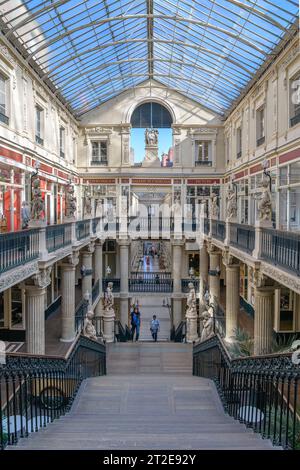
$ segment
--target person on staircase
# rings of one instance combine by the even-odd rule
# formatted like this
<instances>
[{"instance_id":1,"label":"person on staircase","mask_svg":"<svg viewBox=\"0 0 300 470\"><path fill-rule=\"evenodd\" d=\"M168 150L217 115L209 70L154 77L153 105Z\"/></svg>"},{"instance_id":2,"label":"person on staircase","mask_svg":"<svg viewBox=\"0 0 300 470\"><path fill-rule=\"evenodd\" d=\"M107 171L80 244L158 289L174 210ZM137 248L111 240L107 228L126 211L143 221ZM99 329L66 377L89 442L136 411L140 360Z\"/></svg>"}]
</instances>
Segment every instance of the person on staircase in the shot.
<instances>
[{"instance_id":1,"label":"person on staircase","mask_svg":"<svg viewBox=\"0 0 300 470\"><path fill-rule=\"evenodd\" d=\"M134 341L134 333L135 335L135 339L137 342L139 338L140 326L140 312L138 307L135 307L133 311L132 313L131 311L131 333L132 341Z\"/></svg>"},{"instance_id":2,"label":"person on staircase","mask_svg":"<svg viewBox=\"0 0 300 470\"><path fill-rule=\"evenodd\" d=\"M152 336L153 339L156 343L157 341L157 337L160 327L160 323L156 316L157 315L153 315L153 319L151 321L150 325L150 329Z\"/></svg>"}]
</instances>

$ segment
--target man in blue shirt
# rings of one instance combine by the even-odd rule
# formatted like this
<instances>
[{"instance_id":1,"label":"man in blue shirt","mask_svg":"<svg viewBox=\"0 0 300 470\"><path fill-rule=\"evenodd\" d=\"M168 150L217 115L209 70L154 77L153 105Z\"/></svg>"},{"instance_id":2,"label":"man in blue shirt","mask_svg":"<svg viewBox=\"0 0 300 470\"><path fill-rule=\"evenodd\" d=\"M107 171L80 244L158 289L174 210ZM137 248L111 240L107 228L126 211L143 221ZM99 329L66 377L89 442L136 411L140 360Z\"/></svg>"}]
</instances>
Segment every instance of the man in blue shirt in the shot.
<instances>
[{"instance_id":1,"label":"man in blue shirt","mask_svg":"<svg viewBox=\"0 0 300 470\"><path fill-rule=\"evenodd\" d=\"M156 315L153 315L153 318L150 325L150 330L154 341L156 342L157 340L157 335L160 328L160 324L158 318L157 320Z\"/></svg>"}]
</instances>

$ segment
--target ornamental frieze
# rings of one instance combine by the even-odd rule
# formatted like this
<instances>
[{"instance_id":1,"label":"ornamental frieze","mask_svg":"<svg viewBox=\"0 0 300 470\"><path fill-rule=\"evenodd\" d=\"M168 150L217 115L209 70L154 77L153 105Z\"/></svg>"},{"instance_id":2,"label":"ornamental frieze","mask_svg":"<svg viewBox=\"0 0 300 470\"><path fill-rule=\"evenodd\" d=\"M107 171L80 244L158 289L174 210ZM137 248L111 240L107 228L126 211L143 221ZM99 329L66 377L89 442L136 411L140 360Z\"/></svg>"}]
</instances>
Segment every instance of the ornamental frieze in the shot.
<instances>
[{"instance_id":1,"label":"ornamental frieze","mask_svg":"<svg viewBox=\"0 0 300 470\"><path fill-rule=\"evenodd\" d=\"M18 267L15 269L11 271L6 274L2 274L0 277L0 292L1 292L23 281L27 278L38 272L39 268L38 267L38 262L36 261L27 265L23 267Z\"/></svg>"},{"instance_id":2,"label":"ornamental frieze","mask_svg":"<svg viewBox=\"0 0 300 470\"><path fill-rule=\"evenodd\" d=\"M283 271L279 268L276 268L269 264L265 263L261 263L261 269L264 274L269 277L285 286L290 289L300 294L300 279Z\"/></svg>"}]
</instances>

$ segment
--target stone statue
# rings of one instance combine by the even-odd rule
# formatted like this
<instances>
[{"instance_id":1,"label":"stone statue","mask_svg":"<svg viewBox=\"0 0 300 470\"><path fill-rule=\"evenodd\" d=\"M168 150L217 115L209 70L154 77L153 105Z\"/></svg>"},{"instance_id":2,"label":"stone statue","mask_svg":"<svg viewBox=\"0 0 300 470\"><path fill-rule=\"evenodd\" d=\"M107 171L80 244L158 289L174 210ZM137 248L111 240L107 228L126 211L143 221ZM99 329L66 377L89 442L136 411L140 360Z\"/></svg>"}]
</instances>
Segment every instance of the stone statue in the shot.
<instances>
[{"instance_id":1,"label":"stone statue","mask_svg":"<svg viewBox=\"0 0 300 470\"><path fill-rule=\"evenodd\" d=\"M106 311L109 311L114 309L114 303L113 288L113 284L114 283L110 282L108 284L104 298L104 307Z\"/></svg>"},{"instance_id":2,"label":"stone statue","mask_svg":"<svg viewBox=\"0 0 300 470\"><path fill-rule=\"evenodd\" d=\"M84 214L87 216L91 216L92 212L92 201L90 192L87 191L85 194L84 203Z\"/></svg>"},{"instance_id":3,"label":"stone statue","mask_svg":"<svg viewBox=\"0 0 300 470\"><path fill-rule=\"evenodd\" d=\"M66 210L65 210L67 219L68 218L73 218L75 217L76 207L76 198L74 195L74 187L72 184L68 184L66 188Z\"/></svg>"},{"instance_id":4,"label":"stone statue","mask_svg":"<svg viewBox=\"0 0 300 470\"><path fill-rule=\"evenodd\" d=\"M87 312L86 317L84 321L83 331L83 335L91 339L96 340L97 340L96 331L96 330L92 322L94 315L93 310L92 312L91 310Z\"/></svg>"},{"instance_id":5,"label":"stone statue","mask_svg":"<svg viewBox=\"0 0 300 470\"><path fill-rule=\"evenodd\" d=\"M103 336L106 342L113 342L114 340L114 326L115 318L114 301L114 297L112 292L113 288L113 283L109 281L104 297L104 332Z\"/></svg>"},{"instance_id":6,"label":"stone statue","mask_svg":"<svg viewBox=\"0 0 300 470\"><path fill-rule=\"evenodd\" d=\"M187 310L193 311L191 310L196 310L196 296L194 284L193 282L189 282L188 284L189 292L187 299Z\"/></svg>"},{"instance_id":7,"label":"stone statue","mask_svg":"<svg viewBox=\"0 0 300 470\"><path fill-rule=\"evenodd\" d=\"M41 190L40 187L40 182L39 178L35 178L33 181L32 195L31 210L31 218L36 221L39 220L44 220L44 212L45 208Z\"/></svg>"},{"instance_id":8,"label":"stone statue","mask_svg":"<svg viewBox=\"0 0 300 470\"><path fill-rule=\"evenodd\" d=\"M158 130L156 129L148 129L148 127L145 131L145 144L148 145L157 145L158 143Z\"/></svg>"},{"instance_id":9,"label":"stone statue","mask_svg":"<svg viewBox=\"0 0 300 470\"><path fill-rule=\"evenodd\" d=\"M212 308L210 308L204 312L201 317L202 319L203 329L201 335L201 342L205 341L214 335L214 323L212 311Z\"/></svg>"},{"instance_id":10,"label":"stone statue","mask_svg":"<svg viewBox=\"0 0 300 470\"><path fill-rule=\"evenodd\" d=\"M227 193L227 202L226 211L227 219L229 219L229 220L237 217L237 202L236 193L234 189L235 188L229 187Z\"/></svg>"},{"instance_id":11,"label":"stone statue","mask_svg":"<svg viewBox=\"0 0 300 470\"><path fill-rule=\"evenodd\" d=\"M216 219L218 216L219 209L218 206L218 196L217 194L213 192L210 199L210 214L211 218Z\"/></svg>"},{"instance_id":12,"label":"stone statue","mask_svg":"<svg viewBox=\"0 0 300 470\"><path fill-rule=\"evenodd\" d=\"M270 185L269 179L265 176L264 175L261 185L262 189L262 193L260 197L256 199L258 199L259 200L258 205L258 211L259 221L271 221L272 219L272 203Z\"/></svg>"}]
</instances>

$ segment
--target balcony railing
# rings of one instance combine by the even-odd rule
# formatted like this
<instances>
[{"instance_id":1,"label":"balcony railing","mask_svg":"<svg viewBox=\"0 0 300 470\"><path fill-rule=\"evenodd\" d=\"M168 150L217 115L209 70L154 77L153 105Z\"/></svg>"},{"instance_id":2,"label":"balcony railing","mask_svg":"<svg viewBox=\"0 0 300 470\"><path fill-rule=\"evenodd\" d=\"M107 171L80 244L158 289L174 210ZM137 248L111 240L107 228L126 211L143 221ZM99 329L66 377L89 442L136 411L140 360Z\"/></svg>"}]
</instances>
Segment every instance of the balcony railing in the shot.
<instances>
[{"instance_id":1,"label":"balcony railing","mask_svg":"<svg viewBox=\"0 0 300 470\"><path fill-rule=\"evenodd\" d=\"M36 143L40 145L43 145L44 143L44 141L40 136L36 135L35 138Z\"/></svg>"},{"instance_id":2,"label":"balcony railing","mask_svg":"<svg viewBox=\"0 0 300 470\"><path fill-rule=\"evenodd\" d=\"M204 233L207 235L209 235L210 229L210 220L207 218L205 218L204 221Z\"/></svg>"},{"instance_id":3,"label":"balcony railing","mask_svg":"<svg viewBox=\"0 0 300 470\"><path fill-rule=\"evenodd\" d=\"M96 160L98 159L92 159L91 162L91 166L103 165L107 165L108 164L108 160L106 159Z\"/></svg>"},{"instance_id":4,"label":"balcony railing","mask_svg":"<svg viewBox=\"0 0 300 470\"><path fill-rule=\"evenodd\" d=\"M100 221L100 217L96 217L98 218L94 218L92 221L92 228L93 234L96 234L97 233L98 225Z\"/></svg>"},{"instance_id":5,"label":"balcony railing","mask_svg":"<svg viewBox=\"0 0 300 470\"><path fill-rule=\"evenodd\" d=\"M120 278L106 278L102 280L102 287L104 292L105 292L108 286L108 283L111 282L113 283L113 292L116 293L120 292Z\"/></svg>"},{"instance_id":6,"label":"balcony railing","mask_svg":"<svg viewBox=\"0 0 300 470\"><path fill-rule=\"evenodd\" d=\"M71 245L72 241L72 228L71 224L63 224L61 225L54 225L46 227L46 245L48 252L52 252L66 246Z\"/></svg>"},{"instance_id":7,"label":"balcony railing","mask_svg":"<svg viewBox=\"0 0 300 470\"><path fill-rule=\"evenodd\" d=\"M297 115L291 118L290 121L290 126L292 127L299 123L300 123L300 114L297 114Z\"/></svg>"},{"instance_id":8,"label":"balcony railing","mask_svg":"<svg viewBox=\"0 0 300 470\"><path fill-rule=\"evenodd\" d=\"M0 274L11 269L29 262L39 257L39 233L38 229L32 229L19 232L0 234Z\"/></svg>"},{"instance_id":9,"label":"balcony railing","mask_svg":"<svg viewBox=\"0 0 300 470\"><path fill-rule=\"evenodd\" d=\"M212 161L206 160L196 160L195 162L195 166L207 166L211 167L212 165Z\"/></svg>"},{"instance_id":10,"label":"balcony railing","mask_svg":"<svg viewBox=\"0 0 300 470\"><path fill-rule=\"evenodd\" d=\"M216 220L212 220L212 237L213 237L219 240L224 241L226 236L226 226L224 221Z\"/></svg>"},{"instance_id":11,"label":"balcony railing","mask_svg":"<svg viewBox=\"0 0 300 470\"><path fill-rule=\"evenodd\" d=\"M78 241L79 241L86 238L90 236L90 221L88 218L87 220L79 221L76 222L76 237Z\"/></svg>"},{"instance_id":12,"label":"balcony railing","mask_svg":"<svg viewBox=\"0 0 300 470\"><path fill-rule=\"evenodd\" d=\"M129 280L129 292L173 292L173 281L171 278L171 273L151 272L153 273L140 272L131 273L131 277Z\"/></svg>"},{"instance_id":13,"label":"balcony railing","mask_svg":"<svg viewBox=\"0 0 300 470\"><path fill-rule=\"evenodd\" d=\"M79 333L81 332L84 326L84 322L88 309L89 303L84 299L82 299L75 309L75 330L78 334Z\"/></svg>"},{"instance_id":14,"label":"balcony railing","mask_svg":"<svg viewBox=\"0 0 300 470\"><path fill-rule=\"evenodd\" d=\"M265 136L263 136L257 139L257 146L261 146L265 141Z\"/></svg>"},{"instance_id":15,"label":"balcony railing","mask_svg":"<svg viewBox=\"0 0 300 470\"><path fill-rule=\"evenodd\" d=\"M198 292L199 292L199 279L194 279L188 278L190 279L182 279L181 282L182 291L183 293L187 293L189 292L189 288L188 286L191 281L194 285L195 291Z\"/></svg>"},{"instance_id":16,"label":"balcony railing","mask_svg":"<svg viewBox=\"0 0 300 470\"><path fill-rule=\"evenodd\" d=\"M0 114L0 122L1 122L7 125L9 124L9 116L8 118L5 114L1 113Z\"/></svg>"},{"instance_id":17,"label":"balcony railing","mask_svg":"<svg viewBox=\"0 0 300 470\"><path fill-rule=\"evenodd\" d=\"M280 231L272 229L262 229L262 237L261 258L273 264L293 272L300 276L300 234Z\"/></svg>"},{"instance_id":18,"label":"balcony railing","mask_svg":"<svg viewBox=\"0 0 300 470\"><path fill-rule=\"evenodd\" d=\"M230 226L230 244L235 247L239 249L248 253L252 253L254 249L255 245L255 228L251 226L243 224L239 224L231 223Z\"/></svg>"}]
</instances>

